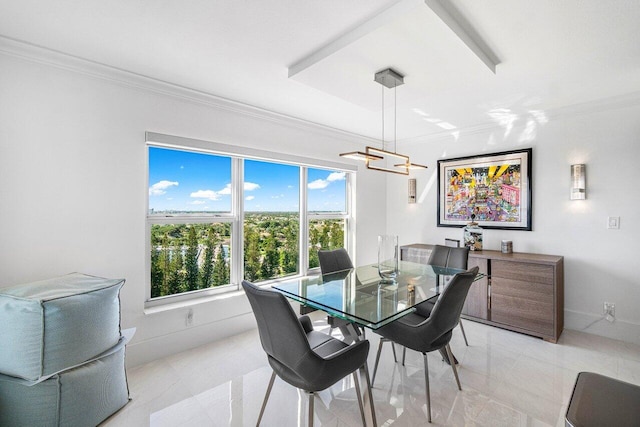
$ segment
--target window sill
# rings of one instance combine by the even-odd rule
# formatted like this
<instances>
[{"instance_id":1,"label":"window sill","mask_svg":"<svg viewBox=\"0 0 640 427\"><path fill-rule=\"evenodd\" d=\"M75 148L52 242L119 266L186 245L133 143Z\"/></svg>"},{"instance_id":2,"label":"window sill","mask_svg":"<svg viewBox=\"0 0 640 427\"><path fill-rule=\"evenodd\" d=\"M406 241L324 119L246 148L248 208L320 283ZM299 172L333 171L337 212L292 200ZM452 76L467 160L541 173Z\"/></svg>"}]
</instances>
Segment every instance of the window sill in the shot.
<instances>
[{"instance_id":1,"label":"window sill","mask_svg":"<svg viewBox=\"0 0 640 427\"><path fill-rule=\"evenodd\" d=\"M216 301L239 297L239 296L244 295L244 290L236 290L202 297L168 303L151 307L145 307L143 311L144 315L152 315L183 308L192 307L213 302Z\"/></svg>"}]
</instances>

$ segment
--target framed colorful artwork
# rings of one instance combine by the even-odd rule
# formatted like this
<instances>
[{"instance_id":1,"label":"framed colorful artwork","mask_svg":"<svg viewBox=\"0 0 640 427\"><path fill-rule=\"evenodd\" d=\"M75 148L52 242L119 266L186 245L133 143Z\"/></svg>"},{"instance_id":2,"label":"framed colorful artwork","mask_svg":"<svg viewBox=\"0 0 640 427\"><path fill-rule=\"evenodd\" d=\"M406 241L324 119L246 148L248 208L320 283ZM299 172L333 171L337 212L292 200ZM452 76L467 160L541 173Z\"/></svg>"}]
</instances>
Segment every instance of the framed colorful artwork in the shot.
<instances>
[{"instance_id":1,"label":"framed colorful artwork","mask_svg":"<svg viewBox=\"0 0 640 427\"><path fill-rule=\"evenodd\" d=\"M466 225L473 219L483 228L523 230L531 231L532 227L532 183L531 178L532 148L504 152L440 160L438 160L438 227L458 227Z\"/></svg>"}]
</instances>

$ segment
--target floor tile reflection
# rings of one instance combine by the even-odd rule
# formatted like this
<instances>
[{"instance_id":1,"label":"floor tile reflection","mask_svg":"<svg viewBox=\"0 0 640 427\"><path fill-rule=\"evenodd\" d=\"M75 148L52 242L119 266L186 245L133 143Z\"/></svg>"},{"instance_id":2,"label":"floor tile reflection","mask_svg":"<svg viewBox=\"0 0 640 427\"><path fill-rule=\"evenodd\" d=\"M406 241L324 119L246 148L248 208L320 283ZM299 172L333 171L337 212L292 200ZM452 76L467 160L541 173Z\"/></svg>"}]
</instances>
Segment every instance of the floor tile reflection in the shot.
<instances>
[{"instance_id":1,"label":"floor tile reflection","mask_svg":"<svg viewBox=\"0 0 640 427\"><path fill-rule=\"evenodd\" d=\"M538 339L473 322L467 321L465 325L470 346L465 346L459 331L454 331L451 347L459 361L459 373L463 391L458 390L450 366L443 362L437 351L428 355L433 425L465 426L561 426L575 379L579 371L588 370L640 385L640 346L574 331L564 331L558 344L551 344ZM132 400L128 405L105 422L103 426L251 426L255 424L271 373L256 330L224 340L127 370ZM384 345L373 392L378 425L395 427L427 425L422 355L408 350L405 365L394 363L390 345ZM315 426L362 426L352 377L348 377L318 395L315 400ZM277 378L263 418L262 426L306 426L309 401L305 395ZM369 366L373 365L379 337L369 331L366 336L371 342ZM314 319L316 329L327 329L322 315ZM397 347L399 359L403 352Z\"/></svg>"}]
</instances>

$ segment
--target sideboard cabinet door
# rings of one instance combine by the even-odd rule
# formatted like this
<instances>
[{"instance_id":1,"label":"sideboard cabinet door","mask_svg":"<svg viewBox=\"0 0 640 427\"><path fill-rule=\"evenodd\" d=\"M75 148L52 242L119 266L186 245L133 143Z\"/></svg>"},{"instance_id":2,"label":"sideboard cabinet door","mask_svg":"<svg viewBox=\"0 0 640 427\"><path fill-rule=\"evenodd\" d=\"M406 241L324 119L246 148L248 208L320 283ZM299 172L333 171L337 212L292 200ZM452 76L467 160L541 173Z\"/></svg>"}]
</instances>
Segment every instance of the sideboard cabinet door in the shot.
<instances>
[{"instance_id":1,"label":"sideboard cabinet door","mask_svg":"<svg viewBox=\"0 0 640 427\"><path fill-rule=\"evenodd\" d=\"M488 267L488 260L481 258L472 258L470 257L468 261L468 268L479 267L479 271L485 275L485 277L475 281L470 288L462 312L463 315L485 320L488 319Z\"/></svg>"},{"instance_id":2,"label":"sideboard cabinet door","mask_svg":"<svg viewBox=\"0 0 640 427\"><path fill-rule=\"evenodd\" d=\"M554 271L552 266L500 260L491 260L491 321L518 327L533 332L549 336L554 336Z\"/></svg>"}]
</instances>

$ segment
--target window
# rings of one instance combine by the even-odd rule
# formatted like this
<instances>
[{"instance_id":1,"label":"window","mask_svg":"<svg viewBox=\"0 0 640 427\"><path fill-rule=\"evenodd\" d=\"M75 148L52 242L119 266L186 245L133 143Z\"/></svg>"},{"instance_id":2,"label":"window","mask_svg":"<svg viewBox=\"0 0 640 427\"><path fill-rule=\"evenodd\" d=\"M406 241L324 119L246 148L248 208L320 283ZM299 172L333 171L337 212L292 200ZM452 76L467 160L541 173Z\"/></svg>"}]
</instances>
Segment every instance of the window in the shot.
<instances>
[{"instance_id":1,"label":"window","mask_svg":"<svg viewBox=\"0 0 640 427\"><path fill-rule=\"evenodd\" d=\"M299 273L299 253L300 181L300 167L296 166L260 161L244 160L244 188L245 192L244 207L244 276L248 281L257 282Z\"/></svg>"},{"instance_id":2,"label":"window","mask_svg":"<svg viewBox=\"0 0 640 427\"><path fill-rule=\"evenodd\" d=\"M231 158L209 154L154 147L149 147L149 206L150 214L173 215L179 216L215 213L231 213Z\"/></svg>"},{"instance_id":3,"label":"window","mask_svg":"<svg viewBox=\"0 0 640 427\"><path fill-rule=\"evenodd\" d=\"M346 172L322 169L308 168L308 204L308 268L319 267L318 250L329 250L347 247L345 239L348 222L347 180L348 176Z\"/></svg>"},{"instance_id":4,"label":"window","mask_svg":"<svg viewBox=\"0 0 640 427\"><path fill-rule=\"evenodd\" d=\"M231 224L234 218L231 214L231 158L208 154L154 147L149 147L149 216L151 253L150 258L150 299L227 285L230 283L231 247ZM216 216L227 217L225 221L217 220Z\"/></svg>"},{"instance_id":5,"label":"window","mask_svg":"<svg viewBox=\"0 0 640 427\"><path fill-rule=\"evenodd\" d=\"M307 274L309 270L318 267L317 250L348 247L353 231L351 200L352 173L349 166L341 165L346 169L310 167L310 160L286 155L278 155L250 149L147 133L148 147L148 212L147 216L148 272L147 305L155 305L182 299L239 289L239 283L244 279L258 283L290 276ZM184 140L188 144L175 144Z\"/></svg>"},{"instance_id":6,"label":"window","mask_svg":"<svg viewBox=\"0 0 640 427\"><path fill-rule=\"evenodd\" d=\"M220 223L188 224L182 223L173 224L151 224L151 298L154 298L230 284L230 257L231 231L230 224Z\"/></svg>"}]
</instances>

